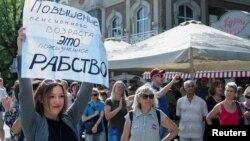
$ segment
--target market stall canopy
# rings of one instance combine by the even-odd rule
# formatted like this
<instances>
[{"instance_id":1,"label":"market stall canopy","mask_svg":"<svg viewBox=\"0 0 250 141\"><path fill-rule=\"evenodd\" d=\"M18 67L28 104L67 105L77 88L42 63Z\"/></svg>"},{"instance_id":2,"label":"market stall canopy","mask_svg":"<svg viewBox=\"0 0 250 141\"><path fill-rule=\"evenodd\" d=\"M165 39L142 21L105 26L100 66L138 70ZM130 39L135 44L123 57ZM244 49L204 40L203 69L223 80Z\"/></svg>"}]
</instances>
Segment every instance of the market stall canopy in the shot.
<instances>
[{"instance_id":1,"label":"market stall canopy","mask_svg":"<svg viewBox=\"0 0 250 141\"><path fill-rule=\"evenodd\" d=\"M198 71L194 73L193 78L195 78L196 79L205 77L206 78L234 78L239 77L237 78L244 77L250 77L250 71L236 71L230 70L232 71ZM191 73L174 72L170 72L168 71L164 73L163 76L165 79L169 79L169 80L173 78L176 74L179 74L182 79L188 79L192 78ZM148 71L143 73L143 79L144 79L148 80L152 78L150 78L150 71Z\"/></svg>"},{"instance_id":2,"label":"market stall canopy","mask_svg":"<svg viewBox=\"0 0 250 141\"><path fill-rule=\"evenodd\" d=\"M134 44L116 52L110 53L108 56L109 70L148 70L152 68L157 68L174 71L183 72L190 72L214 70L214 71L223 70L249 70L250 66L250 41L221 31L208 26L204 25L197 21L188 21L174 28L157 35L138 43Z\"/></svg>"}]
</instances>

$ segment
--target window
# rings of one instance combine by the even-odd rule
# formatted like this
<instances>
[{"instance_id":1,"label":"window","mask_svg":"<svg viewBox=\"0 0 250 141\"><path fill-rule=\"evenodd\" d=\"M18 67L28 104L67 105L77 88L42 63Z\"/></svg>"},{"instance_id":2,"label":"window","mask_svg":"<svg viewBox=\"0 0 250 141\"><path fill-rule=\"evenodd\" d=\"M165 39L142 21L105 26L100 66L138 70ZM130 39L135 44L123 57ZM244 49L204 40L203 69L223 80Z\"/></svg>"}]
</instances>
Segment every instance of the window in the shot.
<instances>
[{"instance_id":1,"label":"window","mask_svg":"<svg viewBox=\"0 0 250 141\"><path fill-rule=\"evenodd\" d=\"M121 27L120 23L121 23L120 19L116 17L117 18L114 18L113 22L112 20L111 34L112 37L117 37L121 36Z\"/></svg>"},{"instance_id":2,"label":"window","mask_svg":"<svg viewBox=\"0 0 250 141\"><path fill-rule=\"evenodd\" d=\"M190 7L185 5L180 5L182 6L179 6L178 12L179 10L178 15L178 24L183 23L181 22L188 21L194 19L194 16L193 11Z\"/></svg>"},{"instance_id":3,"label":"window","mask_svg":"<svg viewBox=\"0 0 250 141\"><path fill-rule=\"evenodd\" d=\"M145 7L143 7L139 9L137 13L136 26L136 32L138 33L142 33L148 31L149 31L149 24L148 13L148 9Z\"/></svg>"},{"instance_id":4,"label":"window","mask_svg":"<svg viewBox=\"0 0 250 141\"><path fill-rule=\"evenodd\" d=\"M121 24L123 24L122 14L116 11L111 11L113 12L109 14L106 20L106 28L108 32L108 37L110 37L120 39L123 35L123 27L125 27Z\"/></svg>"}]
</instances>

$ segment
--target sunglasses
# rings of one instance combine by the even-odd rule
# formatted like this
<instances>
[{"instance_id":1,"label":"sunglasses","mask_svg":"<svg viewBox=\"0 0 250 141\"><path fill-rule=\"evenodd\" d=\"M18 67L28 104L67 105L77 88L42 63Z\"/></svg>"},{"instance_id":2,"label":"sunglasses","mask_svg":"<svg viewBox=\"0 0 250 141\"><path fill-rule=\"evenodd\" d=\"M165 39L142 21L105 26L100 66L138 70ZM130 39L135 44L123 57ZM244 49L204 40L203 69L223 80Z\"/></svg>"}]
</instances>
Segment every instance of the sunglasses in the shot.
<instances>
[{"instance_id":1,"label":"sunglasses","mask_svg":"<svg viewBox=\"0 0 250 141\"><path fill-rule=\"evenodd\" d=\"M92 94L92 96L99 96L97 95L99 94L96 93Z\"/></svg>"},{"instance_id":2,"label":"sunglasses","mask_svg":"<svg viewBox=\"0 0 250 141\"><path fill-rule=\"evenodd\" d=\"M42 84L49 85L53 83L57 83L57 81L50 79L44 79L42 82Z\"/></svg>"},{"instance_id":3,"label":"sunglasses","mask_svg":"<svg viewBox=\"0 0 250 141\"><path fill-rule=\"evenodd\" d=\"M100 95L104 96L108 96L107 95L106 93L100 93Z\"/></svg>"},{"instance_id":4,"label":"sunglasses","mask_svg":"<svg viewBox=\"0 0 250 141\"><path fill-rule=\"evenodd\" d=\"M245 95L245 98L250 99L250 96Z\"/></svg>"},{"instance_id":5,"label":"sunglasses","mask_svg":"<svg viewBox=\"0 0 250 141\"><path fill-rule=\"evenodd\" d=\"M153 99L154 98L154 94L148 94L150 95L144 94L143 93L142 98L146 100L146 99L150 98L148 99Z\"/></svg>"}]
</instances>

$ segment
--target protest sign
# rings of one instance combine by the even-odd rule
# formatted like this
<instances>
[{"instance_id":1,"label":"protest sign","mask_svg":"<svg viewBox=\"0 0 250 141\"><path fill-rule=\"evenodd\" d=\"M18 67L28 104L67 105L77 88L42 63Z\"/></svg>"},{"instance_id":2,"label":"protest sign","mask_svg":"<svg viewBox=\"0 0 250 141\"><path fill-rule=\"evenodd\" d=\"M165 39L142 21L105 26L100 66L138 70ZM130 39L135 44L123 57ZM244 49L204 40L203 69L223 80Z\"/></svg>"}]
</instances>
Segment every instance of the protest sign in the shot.
<instances>
[{"instance_id":1,"label":"protest sign","mask_svg":"<svg viewBox=\"0 0 250 141\"><path fill-rule=\"evenodd\" d=\"M46 1L26 0L25 3L23 17L23 25L25 29L26 39L23 44L22 61L22 69L21 76L27 78L39 78L60 79L64 79L88 82L99 84L103 84L108 87L108 67L106 51L103 43L98 20L85 12L72 7L52 2Z\"/></svg>"}]
</instances>

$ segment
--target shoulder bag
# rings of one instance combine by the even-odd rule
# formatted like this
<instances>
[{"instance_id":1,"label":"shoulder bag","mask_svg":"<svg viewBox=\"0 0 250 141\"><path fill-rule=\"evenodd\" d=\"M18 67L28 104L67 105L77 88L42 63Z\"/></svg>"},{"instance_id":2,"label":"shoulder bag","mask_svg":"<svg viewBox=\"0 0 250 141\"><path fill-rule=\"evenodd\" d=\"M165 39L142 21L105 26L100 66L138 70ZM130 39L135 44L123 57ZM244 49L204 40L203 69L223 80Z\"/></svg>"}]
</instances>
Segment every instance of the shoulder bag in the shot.
<instances>
[{"instance_id":1,"label":"shoulder bag","mask_svg":"<svg viewBox=\"0 0 250 141\"><path fill-rule=\"evenodd\" d=\"M89 120L88 120L84 122L85 128L85 133L87 134L97 134L103 131L102 125L102 121L98 124L97 131L98 132L94 133L92 131L92 129L98 120L100 116L98 115L94 117ZM93 106L92 108L94 108Z\"/></svg>"}]
</instances>

